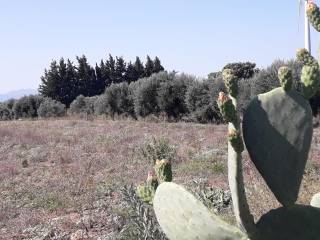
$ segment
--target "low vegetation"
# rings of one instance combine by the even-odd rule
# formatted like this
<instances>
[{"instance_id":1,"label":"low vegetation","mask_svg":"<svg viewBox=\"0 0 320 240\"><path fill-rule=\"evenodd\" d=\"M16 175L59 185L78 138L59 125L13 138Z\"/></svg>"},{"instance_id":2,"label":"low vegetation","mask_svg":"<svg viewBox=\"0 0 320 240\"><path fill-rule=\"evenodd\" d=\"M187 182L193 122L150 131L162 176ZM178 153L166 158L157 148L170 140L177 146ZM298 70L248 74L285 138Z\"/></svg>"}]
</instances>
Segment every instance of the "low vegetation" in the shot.
<instances>
[{"instance_id":1,"label":"low vegetation","mask_svg":"<svg viewBox=\"0 0 320 240\"><path fill-rule=\"evenodd\" d=\"M148 226L139 213L144 210L137 208L139 202L132 204L125 199L121 190L126 186L137 186L145 182L148 172L152 167L154 158L165 156L172 159L173 181L181 184L196 193L200 199L207 196L203 201L226 220L233 223L231 204L229 197L226 170L227 148L226 139L227 129L225 125L204 125L192 123L156 123L140 121L83 120L61 119L62 120L14 121L0 121L0 193L2 197L0 208L0 230L2 239L49 239L55 237L59 239L99 239L140 239L124 236L131 236ZM268 209L274 208L279 205L245 153L244 158L244 174L250 206L255 206L251 209L256 220ZM319 190L320 161L319 155L320 132L316 128L309 158L309 164L303 180L299 203L309 203L311 196ZM139 224L140 230L135 227ZM152 211L145 214L153 214Z\"/></svg>"}]
</instances>

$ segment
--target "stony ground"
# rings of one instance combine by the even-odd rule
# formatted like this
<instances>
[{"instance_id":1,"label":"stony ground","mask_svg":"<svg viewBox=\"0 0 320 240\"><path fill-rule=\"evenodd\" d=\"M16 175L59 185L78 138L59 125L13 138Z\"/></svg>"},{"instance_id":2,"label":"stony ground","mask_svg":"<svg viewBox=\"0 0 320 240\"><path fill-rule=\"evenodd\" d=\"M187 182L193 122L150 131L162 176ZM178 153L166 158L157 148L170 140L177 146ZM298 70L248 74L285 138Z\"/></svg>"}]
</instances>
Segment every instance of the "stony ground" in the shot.
<instances>
[{"instance_id":1,"label":"stony ground","mask_svg":"<svg viewBox=\"0 0 320 240\"><path fill-rule=\"evenodd\" d=\"M96 120L92 121L66 119L62 120L49 120L0 122L0 239L105 239L111 233L115 234L123 228L126 213L124 209L119 191L122 186L130 184L137 185L145 180L147 172L152 166L141 154L141 149L154 138L167 138L176 149L176 155L173 163L174 181L189 186L195 180L203 180L206 185L224 189L228 189L226 163L227 143L225 138L227 127L223 125L218 126L187 123L152 123L148 122ZM252 212L256 220L264 213L278 205L245 153L244 169L247 194ZM320 191L320 130L316 129L299 199L300 203L308 203L313 194ZM231 222L232 217L230 212L229 218Z\"/></svg>"}]
</instances>

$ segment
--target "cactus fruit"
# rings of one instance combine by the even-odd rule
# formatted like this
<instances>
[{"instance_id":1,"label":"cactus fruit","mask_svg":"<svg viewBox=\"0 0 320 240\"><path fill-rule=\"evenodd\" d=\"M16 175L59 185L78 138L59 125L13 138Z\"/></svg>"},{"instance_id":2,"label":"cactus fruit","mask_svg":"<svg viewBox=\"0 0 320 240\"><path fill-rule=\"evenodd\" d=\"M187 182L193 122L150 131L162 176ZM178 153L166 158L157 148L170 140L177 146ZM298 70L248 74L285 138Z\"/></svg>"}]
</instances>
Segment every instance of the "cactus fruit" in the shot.
<instances>
[{"instance_id":1,"label":"cactus fruit","mask_svg":"<svg viewBox=\"0 0 320 240\"><path fill-rule=\"evenodd\" d=\"M230 69L225 69L224 71L223 69L222 75L229 93L231 97L237 97L238 93L238 79L234 71Z\"/></svg>"},{"instance_id":2,"label":"cactus fruit","mask_svg":"<svg viewBox=\"0 0 320 240\"><path fill-rule=\"evenodd\" d=\"M198 200L194 196L179 185L172 183L162 183L157 189L154 200L154 208L158 221L167 237L171 240L194 240L198 239L205 240L235 240L246 239L246 237L236 228L226 223L212 213Z\"/></svg>"},{"instance_id":3,"label":"cactus fruit","mask_svg":"<svg viewBox=\"0 0 320 240\"><path fill-rule=\"evenodd\" d=\"M310 205L314 207L320 208L320 193L318 193L314 195L311 200Z\"/></svg>"},{"instance_id":4,"label":"cactus fruit","mask_svg":"<svg viewBox=\"0 0 320 240\"><path fill-rule=\"evenodd\" d=\"M320 32L320 11L318 7L315 3L311 2L308 3L307 11L307 15L310 22L315 29L319 32Z\"/></svg>"},{"instance_id":5,"label":"cactus fruit","mask_svg":"<svg viewBox=\"0 0 320 240\"><path fill-rule=\"evenodd\" d=\"M156 190L159 184L158 181L157 177L154 170L151 171L150 172L149 170L147 179L146 183L147 181L147 186L149 186L155 190Z\"/></svg>"},{"instance_id":6,"label":"cactus fruit","mask_svg":"<svg viewBox=\"0 0 320 240\"><path fill-rule=\"evenodd\" d=\"M309 151L312 137L312 112L309 103L295 91L286 92L281 88L277 88L267 93L262 94L251 101L243 117L243 128L244 140L251 159L280 203L285 206L289 206L295 203L298 193Z\"/></svg>"},{"instance_id":7,"label":"cactus fruit","mask_svg":"<svg viewBox=\"0 0 320 240\"><path fill-rule=\"evenodd\" d=\"M163 159L161 160L156 160L155 167L154 167L156 174L157 177L160 182L160 183L165 182L171 182L172 180L172 174L171 163L169 160Z\"/></svg>"},{"instance_id":8,"label":"cactus fruit","mask_svg":"<svg viewBox=\"0 0 320 240\"><path fill-rule=\"evenodd\" d=\"M281 87L286 91L288 91L292 89L293 81L292 72L289 68L284 66L285 67L280 67L278 71L278 79L279 77Z\"/></svg>"},{"instance_id":9,"label":"cactus fruit","mask_svg":"<svg viewBox=\"0 0 320 240\"><path fill-rule=\"evenodd\" d=\"M220 91L219 96L217 103L221 113L225 121L230 122L235 122L236 120L236 111L231 99L223 92L221 92Z\"/></svg>"}]
</instances>

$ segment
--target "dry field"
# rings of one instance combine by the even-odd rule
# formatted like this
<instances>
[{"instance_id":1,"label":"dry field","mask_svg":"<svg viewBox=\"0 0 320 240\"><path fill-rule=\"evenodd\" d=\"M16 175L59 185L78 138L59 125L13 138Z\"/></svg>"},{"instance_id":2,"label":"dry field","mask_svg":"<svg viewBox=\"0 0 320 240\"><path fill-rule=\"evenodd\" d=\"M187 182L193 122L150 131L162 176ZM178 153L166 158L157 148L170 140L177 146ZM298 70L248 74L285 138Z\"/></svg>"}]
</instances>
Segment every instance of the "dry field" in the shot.
<instances>
[{"instance_id":1,"label":"dry field","mask_svg":"<svg viewBox=\"0 0 320 240\"><path fill-rule=\"evenodd\" d=\"M176 155L173 163L174 181L189 186L193 180L203 179L207 186L228 189L226 162L227 141L225 137L227 128L223 125L218 126L187 123L154 123L138 121L120 121L98 120L90 121L70 119L50 120L0 122L0 239L106 239L109 233L115 233L123 227L125 212L118 189L127 184L139 184L145 180L148 169L153 166L142 157L141 148L153 138L167 138L176 149ZM247 194L251 209L256 219L264 213L278 205L245 153L244 169ZM299 199L299 203L308 203L313 194L320 191L320 130L316 129Z\"/></svg>"}]
</instances>

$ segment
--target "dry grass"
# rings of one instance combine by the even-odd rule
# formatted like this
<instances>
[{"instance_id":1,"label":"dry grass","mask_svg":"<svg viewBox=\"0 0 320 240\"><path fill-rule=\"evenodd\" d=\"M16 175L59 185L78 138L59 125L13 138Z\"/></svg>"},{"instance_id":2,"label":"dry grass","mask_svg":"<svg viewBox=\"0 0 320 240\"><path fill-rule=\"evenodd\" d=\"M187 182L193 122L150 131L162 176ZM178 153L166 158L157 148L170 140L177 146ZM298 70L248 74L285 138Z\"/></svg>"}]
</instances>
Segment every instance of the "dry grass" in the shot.
<instances>
[{"instance_id":1,"label":"dry grass","mask_svg":"<svg viewBox=\"0 0 320 240\"><path fill-rule=\"evenodd\" d=\"M219 126L184 123L156 123L132 121L115 121L97 120L91 121L64 119L66 120L0 122L0 194L1 198L0 207L0 239L34 239L39 232L50 230L49 236L70 236L74 239L95 239L99 236L105 236L121 227L121 219L113 213L120 210L116 208L119 201L118 188L125 184L137 184L145 180L148 163L141 157L140 148L154 137L164 137L169 139L170 143L177 147L177 155L173 165L175 181L186 185L196 178L206 178L209 185L227 189L226 148L226 126ZM248 196L251 208L256 219L271 208L278 206L274 198L245 154L244 170ZM313 144L299 199L300 203L308 203L313 193L320 191L320 133L317 129L314 136Z\"/></svg>"}]
</instances>

